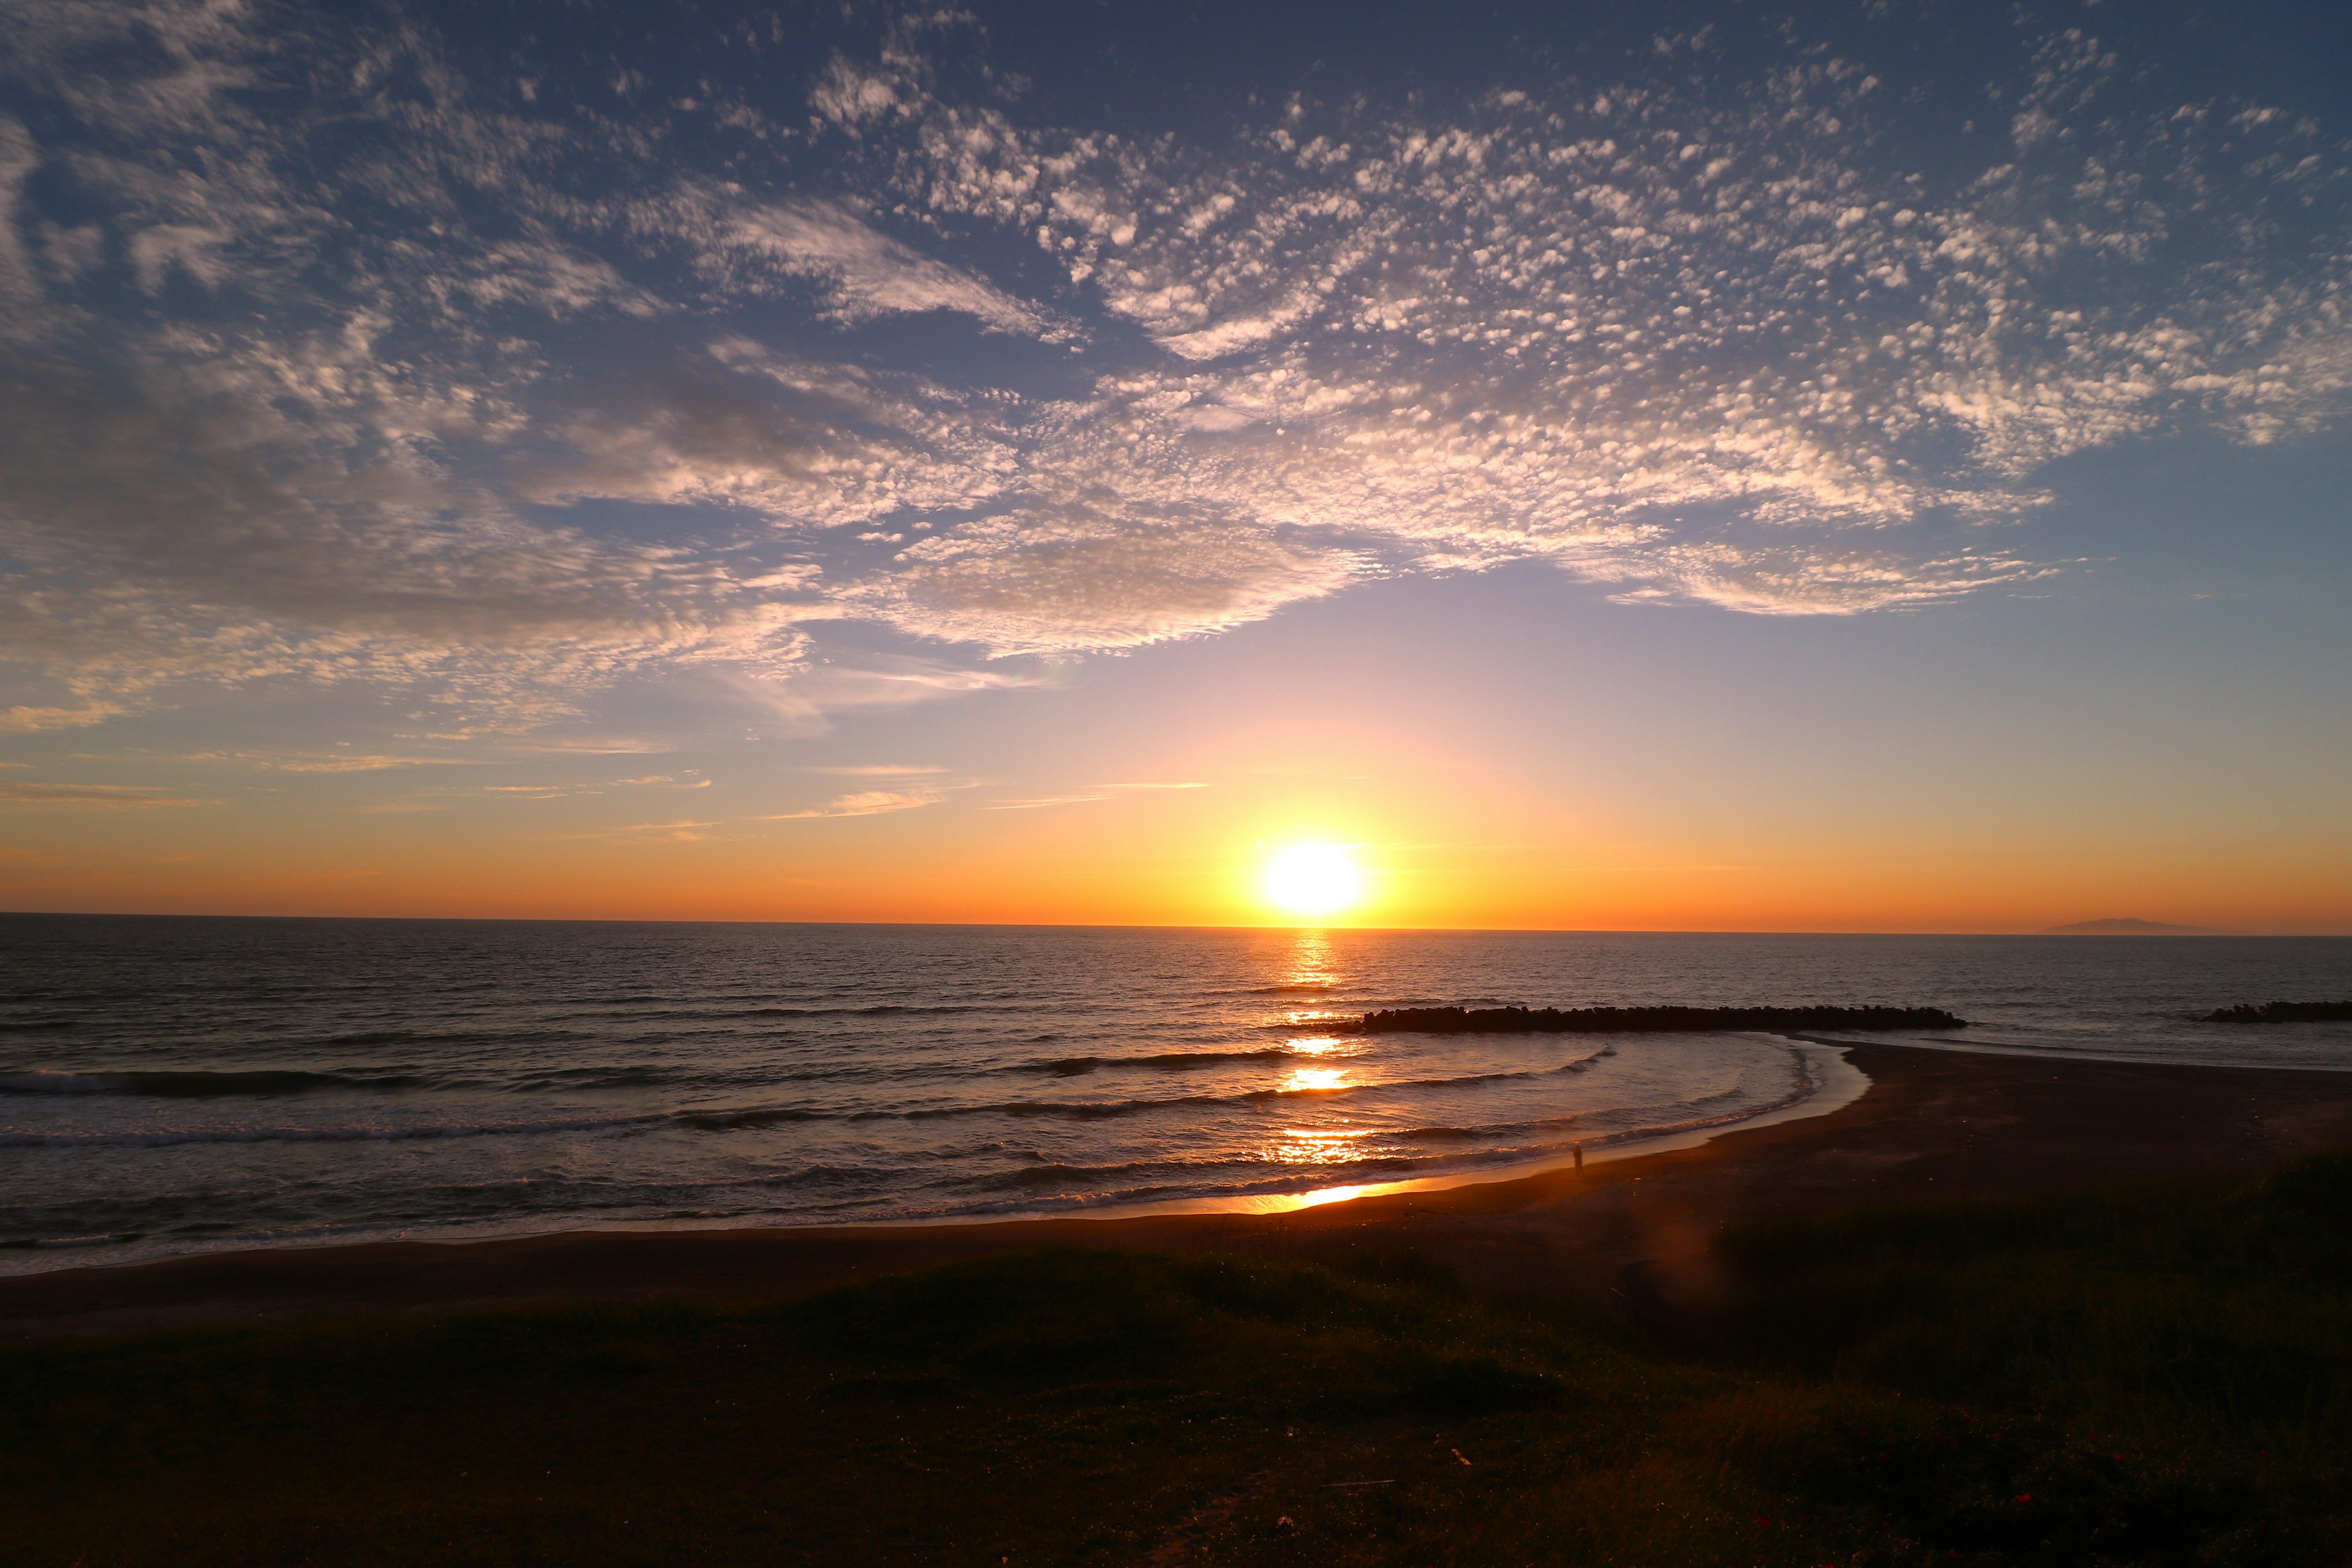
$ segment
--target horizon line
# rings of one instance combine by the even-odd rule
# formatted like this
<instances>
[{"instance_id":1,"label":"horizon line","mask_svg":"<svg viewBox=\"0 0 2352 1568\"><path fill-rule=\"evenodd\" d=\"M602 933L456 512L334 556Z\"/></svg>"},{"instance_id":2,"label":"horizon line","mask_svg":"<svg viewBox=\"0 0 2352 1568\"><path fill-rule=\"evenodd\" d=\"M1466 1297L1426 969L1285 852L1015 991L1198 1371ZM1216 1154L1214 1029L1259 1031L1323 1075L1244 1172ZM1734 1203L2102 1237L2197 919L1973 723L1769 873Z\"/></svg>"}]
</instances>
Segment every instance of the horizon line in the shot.
<instances>
[{"instance_id":1,"label":"horizon line","mask_svg":"<svg viewBox=\"0 0 2352 1568\"><path fill-rule=\"evenodd\" d=\"M2062 940L2325 939L2352 937L2352 931L2238 931L2221 929L2112 932L2071 931L2063 928L1948 930L1796 930L1749 928L1664 928L1357 925L1279 922L1226 924L1131 921L812 920L643 916L418 915L299 914L206 911L0 910L0 920L28 919L304 921L360 922L847 927L900 929L1086 931L1357 932L1366 934L1756 936L1822 937L2050 937Z\"/></svg>"}]
</instances>

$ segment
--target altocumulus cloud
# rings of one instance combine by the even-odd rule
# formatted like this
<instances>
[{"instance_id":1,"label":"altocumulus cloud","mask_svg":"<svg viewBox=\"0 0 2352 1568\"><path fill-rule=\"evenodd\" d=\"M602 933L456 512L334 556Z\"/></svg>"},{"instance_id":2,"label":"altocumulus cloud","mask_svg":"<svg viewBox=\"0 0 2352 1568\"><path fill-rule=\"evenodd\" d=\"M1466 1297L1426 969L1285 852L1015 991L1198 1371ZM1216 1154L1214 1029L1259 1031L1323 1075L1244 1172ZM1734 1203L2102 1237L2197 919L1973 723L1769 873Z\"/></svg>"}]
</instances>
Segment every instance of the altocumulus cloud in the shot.
<instances>
[{"instance_id":1,"label":"altocumulus cloud","mask_svg":"<svg viewBox=\"0 0 2352 1568\"><path fill-rule=\"evenodd\" d=\"M2055 571L2003 542L2065 456L2194 427L2256 446L2327 431L2352 394L2352 216L2345 148L2273 105L2165 96L2148 70L2076 29L2030 37L1999 95L1997 151L1965 172L1923 173L1885 150L1904 86L1805 40L1741 54L1711 35L1660 37L1647 65L1540 91L1278 97L1191 132L1063 121L1013 88L970 21L911 13L818 46L775 24L709 24L726 60L667 80L582 18L582 68L536 67L410 12L338 17L288 5L16 0L0 9L0 651L17 685L0 721L18 730L90 723L218 684L366 682L446 706L456 731L530 730L626 678L688 668L821 693L821 642L845 618L885 626L944 662L1124 649L1225 630L1369 577L1544 561L1625 598L1778 614L1860 613L2002 590ZM843 797L828 814L911 809L938 796L916 789Z\"/></svg>"}]
</instances>

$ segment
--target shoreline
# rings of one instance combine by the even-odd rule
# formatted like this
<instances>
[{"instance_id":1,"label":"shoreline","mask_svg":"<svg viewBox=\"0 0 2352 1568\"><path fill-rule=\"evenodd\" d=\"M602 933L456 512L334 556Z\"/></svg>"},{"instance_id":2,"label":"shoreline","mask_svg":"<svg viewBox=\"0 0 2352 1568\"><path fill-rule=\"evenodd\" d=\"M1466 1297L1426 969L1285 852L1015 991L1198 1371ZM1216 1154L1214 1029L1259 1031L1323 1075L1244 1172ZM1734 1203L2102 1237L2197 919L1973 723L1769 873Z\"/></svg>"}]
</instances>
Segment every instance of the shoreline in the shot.
<instances>
[{"instance_id":1,"label":"shoreline","mask_svg":"<svg viewBox=\"0 0 2352 1568\"><path fill-rule=\"evenodd\" d=\"M1577 1166L1573 1147L1425 1175L1289 1191L1255 1191L1173 1198L1071 1205L1061 1209L1022 1209L838 1220L792 1220L763 1213L677 1219L581 1219L574 1223L478 1222L474 1226L362 1227L278 1241L233 1240L157 1255L109 1258L102 1238L31 1247L26 1254L60 1258L52 1267L0 1271L0 1283L64 1272L131 1268L249 1254L278 1254L403 1244L469 1247L579 1235L650 1235L775 1229L816 1234L994 1226L1062 1220L1114 1221L1181 1215L1276 1215L1338 1202L1516 1180ZM1869 1091L1870 1080L1845 1060L1847 1042L1773 1035L1800 1059L1810 1087L1800 1094L1751 1111L1664 1128L1601 1135L1586 1142L1585 1163L1593 1165L1697 1146L1729 1133L1832 1112Z\"/></svg>"},{"instance_id":2,"label":"shoreline","mask_svg":"<svg viewBox=\"0 0 2352 1568\"><path fill-rule=\"evenodd\" d=\"M472 1240L381 1241L254 1248L129 1263L79 1265L0 1279L0 1342L116 1333L384 1310L444 1312L598 1301L775 1299L877 1275L1042 1246L1269 1253L1317 1260L1370 1247L1429 1253L1473 1286L1642 1308L1705 1288L1710 1237L1730 1224L1935 1199L2022 1197L2068 1188L2253 1169L2352 1139L2352 1074L2337 1069L2185 1066L1972 1053L1943 1047L1806 1040L1864 1081L1842 1104L1815 1109L1830 1084L1784 1111L1592 1154L1581 1172L1566 1160L1285 1199L1278 1208L1192 1210L816 1226L760 1225L578 1228Z\"/></svg>"}]
</instances>

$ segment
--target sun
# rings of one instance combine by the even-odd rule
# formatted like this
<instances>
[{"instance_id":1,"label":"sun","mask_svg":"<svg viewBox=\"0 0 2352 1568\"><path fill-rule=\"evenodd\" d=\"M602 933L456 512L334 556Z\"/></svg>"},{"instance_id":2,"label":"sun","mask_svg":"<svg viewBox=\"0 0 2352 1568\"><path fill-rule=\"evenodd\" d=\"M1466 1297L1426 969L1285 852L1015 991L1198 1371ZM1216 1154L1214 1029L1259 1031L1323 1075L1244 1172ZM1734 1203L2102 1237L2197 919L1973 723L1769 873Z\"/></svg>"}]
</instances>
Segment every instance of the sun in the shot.
<instances>
[{"instance_id":1,"label":"sun","mask_svg":"<svg viewBox=\"0 0 2352 1568\"><path fill-rule=\"evenodd\" d=\"M1348 847L1328 844L1311 843L1290 846L1277 853L1266 866L1262 881L1262 894L1268 903L1291 914L1317 917L1333 915L1357 903L1363 895L1363 877Z\"/></svg>"}]
</instances>

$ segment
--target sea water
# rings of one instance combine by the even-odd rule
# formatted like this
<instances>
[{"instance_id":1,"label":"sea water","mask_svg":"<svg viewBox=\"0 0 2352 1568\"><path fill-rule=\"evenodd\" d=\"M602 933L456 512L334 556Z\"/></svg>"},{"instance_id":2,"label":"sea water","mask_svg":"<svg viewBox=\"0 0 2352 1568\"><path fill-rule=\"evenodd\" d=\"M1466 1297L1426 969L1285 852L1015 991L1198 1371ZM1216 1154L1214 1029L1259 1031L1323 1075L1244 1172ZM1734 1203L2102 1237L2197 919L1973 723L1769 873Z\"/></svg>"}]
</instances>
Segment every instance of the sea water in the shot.
<instances>
[{"instance_id":1,"label":"sea water","mask_svg":"<svg viewBox=\"0 0 2352 1568\"><path fill-rule=\"evenodd\" d=\"M1371 1008L1430 1005L1895 1005L1946 1007L1972 1022L1966 1031L1895 1037L1948 1047L2272 1067L2352 1068L2352 1025L2222 1026L2198 1020L2223 1005L2352 995L2352 939L2034 938L1411 932L0 916L0 1273L247 1246L394 1237L451 1237L614 1224L814 1224L961 1218L1255 1199L1371 1183L1470 1174L1801 1110L1822 1088L1819 1049L1770 1035L1351 1037L1337 1026Z\"/></svg>"}]
</instances>

